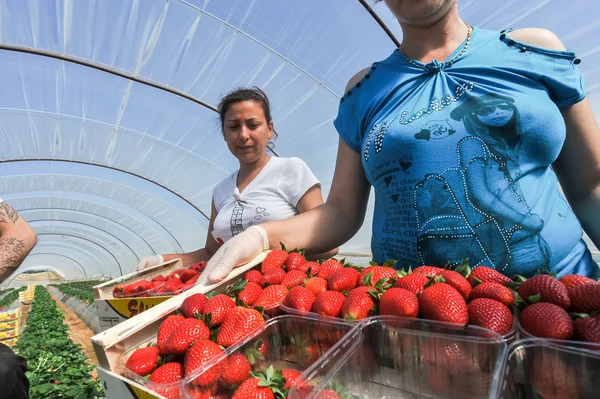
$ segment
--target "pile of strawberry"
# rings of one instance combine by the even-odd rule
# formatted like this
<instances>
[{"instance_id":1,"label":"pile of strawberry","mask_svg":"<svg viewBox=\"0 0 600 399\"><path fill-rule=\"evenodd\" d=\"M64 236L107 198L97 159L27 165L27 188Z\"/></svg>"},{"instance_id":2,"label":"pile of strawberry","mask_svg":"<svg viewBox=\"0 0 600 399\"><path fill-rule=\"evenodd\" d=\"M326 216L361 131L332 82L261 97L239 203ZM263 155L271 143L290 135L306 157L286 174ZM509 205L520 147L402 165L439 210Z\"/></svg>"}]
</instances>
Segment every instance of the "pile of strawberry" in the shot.
<instances>
[{"instance_id":1,"label":"pile of strawberry","mask_svg":"<svg viewBox=\"0 0 600 399\"><path fill-rule=\"evenodd\" d=\"M553 275L539 274L527 279L517 276L513 285L518 288L520 311L519 318L520 328L530 335L543 338L567 340L571 339L596 343L600 343L600 282L583 276L575 275L566 275L557 280Z\"/></svg>"},{"instance_id":2,"label":"pile of strawberry","mask_svg":"<svg viewBox=\"0 0 600 399\"><path fill-rule=\"evenodd\" d=\"M409 272L398 271L391 267L395 262L387 262L383 265L372 265L363 269L345 266L334 260L328 260L326 273L322 269L313 277L306 278L291 289L282 302L283 307L305 312L310 312L329 317L338 317L350 320L357 320L378 314L406 317L416 317L445 322L477 325L506 335L512 328L513 322L512 308L514 303L514 295L510 288L505 286L513 281L493 269L483 266L476 267L471 271L466 263L455 270L430 266L421 266Z\"/></svg>"},{"instance_id":3,"label":"pile of strawberry","mask_svg":"<svg viewBox=\"0 0 600 399\"><path fill-rule=\"evenodd\" d=\"M155 296L173 296L185 291L193 287L207 264L203 261L191 265L185 269L178 269L167 275L162 275L156 276L149 280L141 280L125 285L119 284L114 287L112 293L114 298L125 298Z\"/></svg>"},{"instance_id":4,"label":"pile of strawberry","mask_svg":"<svg viewBox=\"0 0 600 399\"><path fill-rule=\"evenodd\" d=\"M153 383L152 388L167 398L180 398L180 385L175 383L224 354L224 349L241 341L266 324L263 315L255 309L239 306L228 296L223 294L212 295L194 294L184 300L178 312L167 317L159 327L156 345L140 348L133 352L126 361L125 368L142 377L149 376L148 380ZM217 383L223 371L218 366L213 371L203 376L199 386L208 387Z\"/></svg>"}]
</instances>

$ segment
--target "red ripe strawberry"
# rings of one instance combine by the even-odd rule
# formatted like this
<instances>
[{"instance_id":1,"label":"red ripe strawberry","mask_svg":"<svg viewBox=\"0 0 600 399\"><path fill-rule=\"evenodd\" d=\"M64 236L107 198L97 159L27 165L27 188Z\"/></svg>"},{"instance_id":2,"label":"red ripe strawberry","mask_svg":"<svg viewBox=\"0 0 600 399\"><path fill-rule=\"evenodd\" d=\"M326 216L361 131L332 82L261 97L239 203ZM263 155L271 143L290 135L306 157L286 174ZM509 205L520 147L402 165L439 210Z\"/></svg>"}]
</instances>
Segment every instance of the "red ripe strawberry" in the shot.
<instances>
[{"instance_id":1,"label":"red ripe strawberry","mask_svg":"<svg viewBox=\"0 0 600 399\"><path fill-rule=\"evenodd\" d=\"M554 339L570 339L574 333L573 324L567 312L562 308L554 304L546 302L539 302L526 307L520 314L520 322L523 329L533 336Z\"/></svg>"},{"instance_id":2,"label":"red ripe strawberry","mask_svg":"<svg viewBox=\"0 0 600 399\"><path fill-rule=\"evenodd\" d=\"M312 277L305 282L304 286L316 295L318 295L323 292L327 290L328 284L327 280L323 278L319 277Z\"/></svg>"},{"instance_id":3,"label":"red ripe strawberry","mask_svg":"<svg viewBox=\"0 0 600 399\"><path fill-rule=\"evenodd\" d=\"M183 282L181 283L185 283L192 278L200 274L196 271L192 269L188 269L181 273L180 280Z\"/></svg>"},{"instance_id":4,"label":"red ripe strawberry","mask_svg":"<svg viewBox=\"0 0 600 399\"><path fill-rule=\"evenodd\" d=\"M190 265L188 269L194 270L198 272L198 273L202 273L204 270L206 266L206 262L205 261L201 261Z\"/></svg>"},{"instance_id":5,"label":"red ripe strawberry","mask_svg":"<svg viewBox=\"0 0 600 399\"><path fill-rule=\"evenodd\" d=\"M250 282L258 283L262 277L262 274L257 270L251 270L247 272L246 272L244 276L244 279Z\"/></svg>"},{"instance_id":6,"label":"red ripe strawberry","mask_svg":"<svg viewBox=\"0 0 600 399\"><path fill-rule=\"evenodd\" d=\"M208 300L203 294L198 293L191 296L185 299L181 305L180 310L186 318L193 318L197 311L199 314L202 310L204 305Z\"/></svg>"},{"instance_id":7,"label":"red ripe strawberry","mask_svg":"<svg viewBox=\"0 0 600 399\"><path fill-rule=\"evenodd\" d=\"M228 347L244 339L265 325L264 317L256 310L239 306L229 310L219 330L216 342L223 347Z\"/></svg>"},{"instance_id":8,"label":"red ripe strawberry","mask_svg":"<svg viewBox=\"0 0 600 399\"><path fill-rule=\"evenodd\" d=\"M261 308L269 309L279 305L282 299L287 295L288 289L281 285L272 285L265 288L260 295L253 306L263 307Z\"/></svg>"},{"instance_id":9,"label":"red ripe strawberry","mask_svg":"<svg viewBox=\"0 0 600 399\"><path fill-rule=\"evenodd\" d=\"M322 263L317 274L317 276L327 280L338 270L343 268L343 265L336 259L332 258Z\"/></svg>"},{"instance_id":10,"label":"red ripe strawberry","mask_svg":"<svg viewBox=\"0 0 600 399\"><path fill-rule=\"evenodd\" d=\"M127 285L123 288L122 293L123 296L128 297L134 295L138 293L139 282L135 282Z\"/></svg>"},{"instance_id":11,"label":"red ripe strawberry","mask_svg":"<svg viewBox=\"0 0 600 399\"><path fill-rule=\"evenodd\" d=\"M600 315L595 317L590 317L580 318L574 321L574 339L582 341L590 342L600 344Z\"/></svg>"},{"instance_id":12,"label":"red ripe strawberry","mask_svg":"<svg viewBox=\"0 0 600 399\"><path fill-rule=\"evenodd\" d=\"M429 283L429 278L425 275L421 273L413 273L399 279L397 281L393 287L399 288L403 288L416 294L419 294L423 292L425 284Z\"/></svg>"},{"instance_id":13,"label":"red ripe strawberry","mask_svg":"<svg viewBox=\"0 0 600 399\"><path fill-rule=\"evenodd\" d=\"M419 310L419 303L416 295L412 292L402 288L390 288L381 296L380 301L379 313L382 315L392 315L404 317L417 317Z\"/></svg>"},{"instance_id":14,"label":"red ripe strawberry","mask_svg":"<svg viewBox=\"0 0 600 399\"><path fill-rule=\"evenodd\" d=\"M298 270L304 271L307 275L312 276L317 276L321 266L319 263L312 261L307 261L304 266L300 269Z\"/></svg>"},{"instance_id":15,"label":"red ripe strawberry","mask_svg":"<svg viewBox=\"0 0 600 399\"><path fill-rule=\"evenodd\" d=\"M182 283L180 279L178 278L170 278L162 287L163 291L166 293L171 293L175 292Z\"/></svg>"},{"instance_id":16,"label":"red ripe strawberry","mask_svg":"<svg viewBox=\"0 0 600 399\"><path fill-rule=\"evenodd\" d=\"M224 360L223 373L220 380L221 384L226 387L231 387L239 385L249 378L250 378L251 369L251 365L247 358L241 352L236 352Z\"/></svg>"},{"instance_id":17,"label":"red ripe strawberry","mask_svg":"<svg viewBox=\"0 0 600 399\"><path fill-rule=\"evenodd\" d=\"M512 291L508 288L500 284L493 282L483 282L473 288L470 295L470 299L473 300L479 298L486 298L493 299L502 303L510 309L514 304L514 295Z\"/></svg>"},{"instance_id":18,"label":"red ripe strawberry","mask_svg":"<svg viewBox=\"0 0 600 399\"><path fill-rule=\"evenodd\" d=\"M398 278L396 270L390 267L378 266L371 266L364 269L360 275L358 281L358 286L371 286L377 284L381 279L388 278Z\"/></svg>"},{"instance_id":19,"label":"red ripe strawberry","mask_svg":"<svg viewBox=\"0 0 600 399\"><path fill-rule=\"evenodd\" d=\"M209 299L205 304L202 310L202 314L206 319L210 313L210 327L216 327L220 325L225 317L228 310L236 306L235 302L228 296L223 294L219 294Z\"/></svg>"},{"instance_id":20,"label":"red ripe strawberry","mask_svg":"<svg viewBox=\"0 0 600 399\"><path fill-rule=\"evenodd\" d=\"M461 324L468 324L468 309L465 301L461 294L449 284L443 283L436 283L424 290L419 297L419 307L423 318L440 321Z\"/></svg>"},{"instance_id":21,"label":"red ripe strawberry","mask_svg":"<svg viewBox=\"0 0 600 399\"><path fill-rule=\"evenodd\" d=\"M208 339L196 341L187 351L184 359L185 377L191 375L194 371L203 366L218 356L223 354L223 351L220 346ZM223 362L217 362L210 368L193 380L194 383L201 386L206 386L216 383L222 373L223 366Z\"/></svg>"},{"instance_id":22,"label":"red ripe strawberry","mask_svg":"<svg viewBox=\"0 0 600 399\"><path fill-rule=\"evenodd\" d=\"M371 286L362 286L354 289L349 292L344 302L340 311L340 317L350 320L356 320L368 317L374 309L376 304L375 299L369 292L375 288Z\"/></svg>"},{"instance_id":23,"label":"red ripe strawberry","mask_svg":"<svg viewBox=\"0 0 600 399\"><path fill-rule=\"evenodd\" d=\"M297 252L293 252L289 253L284 263L287 271L295 270L301 268L306 262L306 260L302 254Z\"/></svg>"},{"instance_id":24,"label":"red ripe strawberry","mask_svg":"<svg viewBox=\"0 0 600 399\"><path fill-rule=\"evenodd\" d=\"M600 284L583 284L575 287L568 291L573 310L576 312L581 312L590 313L600 309Z\"/></svg>"},{"instance_id":25,"label":"red ripe strawberry","mask_svg":"<svg viewBox=\"0 0 600 399\"><path fill-rule=\"evenodd\" d=\"M283 250L274 250L268 253L263 261L261 267L261 273L264 274L270 270L275 269L281 269L283 266L288 256L287 252Z\"/></svg>"},{"instance_id":26,"label":"red ripe strawberry","mask_svg":"<svg viewBox=\"0 0 600 399\"><path fill-rule=\"evenodd\" d=\"M158 363L159 359L159 351L158 347L151 346L139 349L132 353L126 362L125 367L135 373L141 376L145 376L151 374L155 369Z\"/></svg>"},{"instance_id":27,"label":"red ripe strawberry","mask_svg":"<svg viewBox=\"0 0 600 399\"><path fill-rule=\"evenodd\" d=\"M312 312L325 316L333 317L337 317L339 314L346 298L342 293L335 291L324 291L317 296L313 304Z\"/></svg>"},{"instance_id":28,"label":"red ripe strawberry","mask_svg":"<svg viewBox=\"0 0 600 399\"><path fill-rule=\"evenodd\" d=\"M412 271L412 273L420 273L429 276L433 277L438 275L442 273L445 269L439 267L429 266L424 265L424 266L417 267L417 268Z\"/></svg>"},{"instance_id":29,"label":"red ripe strawberry","mask_svg":"<svg viewBox=\"0 0 600 399\"><path fill-rule=\"evenodd\" d=\"M113 289L112 294L114 298L121 298L123 294L123 291L124 285L116 285Z\"/></svg>"},{"instance_id":30,"label":"red ripe strawberry","mask_svg":"<svg viewBox=\"0 0 600 399\"><path fill-rule=\"evenodd\" d=\"M282 371L282 375L284 379L285 377L285 382L284 389L290 387L296 380L301 374L301 373L296 370L290 369L285 369L283 370Z\"/></svg>"},{"instance_id":31,"label":"red ripe strawberry","mask_svg":"<svg viewBox=\"0 0 600 399\"><path fill-rule=\"evenodd\" d=\"M186 384L185 390L188 397L195 399L217 399L217 386L215 385L204 386L200 386L192 384ZM226 395L225 398L229 398Z\"/></svg>"},{"instance_id":32,"label":"red ripe strawberry","mask_svg":"<svg viewBox=\"0 0 600 399\"><path fill-rule=\"evenodd\" d=\"M469 298L472 288L469 282L459 273L455 271L451 270L443 270L437 275L441 275L445 282L457 290L463 297L466 302Z\"/></svg>"},{"instance_id":33,"label":"red ripe strawberry","mask_svg":"<svg viewBox=\"0 0 600 399\"><path fill-rule=\"evenodd\" d=\"M160 350L161 354L166 354L164 345L167 340L171 334L185 319L185 317L178 315L170 315L162 322L158 330L157 345Z\"/></svg>"},{"instance_id":34,"label":"red ripe strawberry","mask_svg":"<svg viewBox=\"0 0 600 399\"><path fill-rule=\"evenodd\" d=\"M328 281L328 289L339 292L348 291L356 287L357 285L360 274L356 269L352 268L343 268L338 270L332 275Z\"/></svg>"},{"instance_id":35,"label":"red ripe strawberry","mask_svg":"<svg viewBox=\"0 0 600 399\"><path fill-rule=\"evenodd\" d=\"M535 296L540 296L539 301L552 303L566 309L570 307L571 303L568 291L564 285L555 278L549 275L540 274L534 276L520 284L518 291L519 296L527 302L529 303L536 302Z\"/></svg>"},{"instance_id":36,"label":"red ripe strawberry","mask_svg":"<svg viewBox=\"0 0 600 399\"><path fill-rule=\"evenodd\" d=\"M260 286L260 285L254 282L248 281L243 289L237 294L237 299L248 306L252 306L261 294L263 289Z\"/></svg>"},{"instance_id":37,"label":"red ripe strawberry","mask_svg":"<svg viewBox=\"0 0 600 399\"><path fill-rule=\"evenodd\" d=\"M194 318L189 318L181 322L168 337L164 344L164 353L169 354L181 354L185 353L189 346L194 342L198 340L210 338L210 330L202 321Z\"/></svg>"},{"instance_id":38,"label":"red ripe strawberry","mask_svg":"<svg viewBox=\"0 0 600 399\"><path fill-rule=\"evenodd\" d=\"M179 381L183 378L184 372L182 364L175 362L168 362L161 366L156 369L150 376L149 381L154 382L160 384L166 384Z\"/></svg>"},{"instance_id":39,"label":"red ripe strawberry","mask_svg":"<svg viewBox=\"0 0 600 399\"><path fill-rule=\"evenodd\" d=\"M311 309L316 297L311 291L305 288L300 286L296 286L291 289L284 298L282 303L286 306L300 311L309 312Z\"/></svg>"},{"instance_id":40,"label":"red ripe strawberry","mask_svg":"<svg viewBox=\"0 0 600 399\"><path fill-rule=\"evenodd\" d=\"M151 280L151 282L163 282L165 281L165 277L161 275L160 275L153 277Z\"/></svg>"},{"instance_id":41,"label":"red ripe strawberry","mask_svg":"<svg viewBox=\"0 0 600 399\"><path fill-rule=\"evenodd\" d=\"M482 327L496 332L502 335L507 334L512 328L513 320L513 316L510 310L502 303L492 299L486 298L478 298L469 303L468 308L469 322L474 325Z\"/></svg>"},{"instance_id":42,"label":"red ripe strawberry","mask_svg":"<svg viewBox=\"0 0 600 399\"><path fill-rule=\"evenodd\" d=\"M259 385L261 381L257 378L250 378L243 382L233 394L232 399L274 399L275 397L272 391L268 386Z\"/></svg>"},{"instance_id":43,"label":"red ripe strawberry","mask_svg":"<svg viewBox=\"0 0 600 399\"><path fill-rule=\"evenodd\" d=\"M197 274L191 278L185 283L184 287L188 287L189 286L190 288L193 287L199 278L200 276L200 274Z\"/></svg>"},{"instance_id":44,"label":"red ripe strawberry","mask_svg":"<svg viewBox=\"0 0 600 399\"><path fill-rule=\"evenodd\" d=\"M560 352L550 348L539 348L532 360L529 373L535 393L535 397L547 399L555 399L578 398L582 397L589 398L598 396L589 392L580 392L580 387L584 390L587 385L580 382L581 376L586 374L582 366L586 362L574 362L568 356L563 359Z\"/></svg>"},{"instance_id":45,"label":"red ripe strawberry","mask_svg":"<svg viewBox=\"0 0 600 399\"><path fill-rule=\"evenodd\" d=\"M577 275L565 275L558 280L563 283L568 290L577 286L585 284L598 284L598 282L592 279L585 276Z\"/></svg>"},{"instance_id":46,"label":"red ripe strawberry","mask_svg":"<svg viewBox=\"0 0 600 399\"><path fill-rule=\"evenodd\" d=\"M467 279L472 286L476 285L477 282L495 282L504 285L508 283L512 282L512 280L500 273L494 269L486 266L477 266L471 272Z\"/></svg>"},{"instance_id":47,"label":"red ripe strawberry","mask_svg":"<svg viewBox=\"0 0 600 399\"><path fill-rule=\"evenodd\" d=\"M302 271L298 270L291 270L291 271L287 273L287 274L282 281L281 284L289 289L290 289L295 286L300 285L302 284L304 279L307 276Z\"/></svg>"},{"instance_id":48,"label":"red ripe strawberry","mask_svg":"<svg viewBox=\"0 0 600 399\"><path fill-rule=\"evenodd\" d=\"M258 283L263 288L269 285L277 285L281 283L286 276L286 272L282 269L275 268L270 270L263 275Z\"/></svg>"}]
</instances>

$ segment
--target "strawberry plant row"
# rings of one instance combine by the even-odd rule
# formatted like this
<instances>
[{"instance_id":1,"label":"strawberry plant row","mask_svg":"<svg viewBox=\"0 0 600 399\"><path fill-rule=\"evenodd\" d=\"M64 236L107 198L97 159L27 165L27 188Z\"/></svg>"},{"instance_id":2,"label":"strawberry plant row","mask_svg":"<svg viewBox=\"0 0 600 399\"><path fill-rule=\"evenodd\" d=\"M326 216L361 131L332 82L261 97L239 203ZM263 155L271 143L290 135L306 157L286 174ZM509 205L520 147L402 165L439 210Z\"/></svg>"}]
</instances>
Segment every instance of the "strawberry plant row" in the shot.
<instances>
[{"instance_id":1,"label":"strawberry plant row","mask_svg":"<svg viewBox=\"0 0 600 399\"><path fill-rule=\"evenodd\" d=\"M80 289L72 287L70 284L61 284L56 286L63 294L74 297L87 303L91 306L94 302L94 295L90 288L89 290Z\"/></svg>"},{"instance_id":2,"label":"strawberry plant row","mask_svg":"<svg viewBox=\"0 0 600 399\"><path fill-rule=\"evenodd\" d=\"M17 300L19 296L19 292L25 291L26 287L22 287L17 290L14 290L6 295L5 297L0 300L0 310L10 305Z\"/></svg>"},{"instance_id":3,"label":"strawberry plant row","mask_svg":"<svg viewBox=\"0 0 600 399\"><path fill-rule=\"evenodd\" d=\"M94 367L87 364L85 354L81 351L81 347L70 340L68 336L68 326L63 322L64 316L50 296L45 287L37 286L33 303L27 319L27 327L14 349L28 361L28 367L27 376L30 382L30 395L32 399L53 398L102 398L102 391L99 383L93 380L90 374Z\"/></svg>"}]
</instances>

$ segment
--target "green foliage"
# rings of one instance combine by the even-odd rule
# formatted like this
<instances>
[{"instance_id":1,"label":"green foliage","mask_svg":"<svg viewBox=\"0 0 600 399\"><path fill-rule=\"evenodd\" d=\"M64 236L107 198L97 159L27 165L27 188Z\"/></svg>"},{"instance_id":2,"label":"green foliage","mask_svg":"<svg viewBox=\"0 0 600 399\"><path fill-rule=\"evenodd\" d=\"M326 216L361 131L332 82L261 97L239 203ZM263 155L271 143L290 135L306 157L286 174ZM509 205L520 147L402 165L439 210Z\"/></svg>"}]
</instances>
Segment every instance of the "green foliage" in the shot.
<instances>
[{"instance_id":1,"label":"green foliage","mask_svg":"<svg viewBox=\"0 0 600 399\"><path fill-rule=\"evenodd\" d=\"M10 305L15 301L17 300L19 296L19 292L26 290L26 286L22 287L17 290L14 290L6 295L5 297L0 300L0 310L1 310L5 307Z\"/></svg>"}]
</instances>

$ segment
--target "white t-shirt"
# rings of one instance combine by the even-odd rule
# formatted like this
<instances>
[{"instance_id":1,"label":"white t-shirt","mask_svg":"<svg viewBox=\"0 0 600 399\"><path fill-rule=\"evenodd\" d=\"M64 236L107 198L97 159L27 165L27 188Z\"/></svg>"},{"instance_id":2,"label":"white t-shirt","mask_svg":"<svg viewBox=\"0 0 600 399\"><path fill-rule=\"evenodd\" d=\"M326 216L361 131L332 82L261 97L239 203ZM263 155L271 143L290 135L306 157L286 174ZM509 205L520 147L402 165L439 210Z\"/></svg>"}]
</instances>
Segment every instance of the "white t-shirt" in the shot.
<instances>
[{"instance_id":1,"label":"white t-shirt","mask_svg":"<svg viewBox=\"0 0 600 399\"><path fill-rule=\"evenodd\" d=\"M299 158L285 158L271 157L269 162L240 194L237 185L238 170L215 186L213 193L213 198L217 213L212 234L216 241L222 244L249 227L253 225L269 221L288 219L298 214L296 207L299 201L310 188L320 184L318 180L307 165Z\"/></svg>"}]
</instances>

